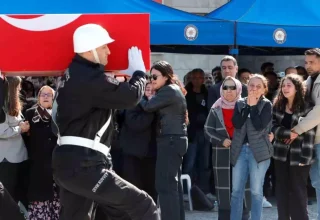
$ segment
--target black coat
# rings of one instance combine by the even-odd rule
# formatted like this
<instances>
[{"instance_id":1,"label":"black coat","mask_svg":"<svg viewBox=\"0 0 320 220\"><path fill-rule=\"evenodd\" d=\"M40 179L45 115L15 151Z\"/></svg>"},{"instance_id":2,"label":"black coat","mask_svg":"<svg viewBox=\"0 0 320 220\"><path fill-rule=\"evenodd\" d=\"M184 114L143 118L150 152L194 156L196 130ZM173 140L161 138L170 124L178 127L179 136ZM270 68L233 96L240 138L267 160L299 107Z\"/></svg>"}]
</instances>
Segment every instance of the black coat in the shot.
<instances>
[{"instance_id":1,"label":"black coat","mask_svg":"<svg viewBox=\"0 0 320 220\"><path fill-rule=\"evenodd\" d=\"M135 108L131 109L125 110L125 117L121 132L120 133L120 145L123 150L124 154L132 155L141 158L148 157L152 157L156 156L156 130L157 128L156 113L151 113L145 112L139 104Z\"/></svg>"},{"instance_id":2,"label":"black coat","mask_svg":"<svg viewBox=\"0 0 320 220\"><path fill-rule=\"evenodd\" d=\"M148 102L146 99L142 99L140 104L146 112L157 112L159 119L160 127L159 134L160 136L165 135L178 135L185 136L187 133L186 118L187 108L186 99L178 85L174 84L170 84L164 86L158 90L155 96L153 96Z\"/></svg>"},{"instance_id":3,"label":"black coat","mask_svg":"<svg viewBox=\"0 0 320 220\"><path fill-rule=\"evenodd\" d=\"M193 87L191 83L189 83L186 87L187 93L186 97L189 120L188 133L188 138L190 142L192 142L196 135L197 131L204 129L204 125L206 121L206 119L208 115L207 102L208 92L205 86L206 85L202 85L200 94L204 96L202 100L198 100L197 96L198 94L193 91Z\"/></svg>"},{"instance_id":4,"label":"black coat","mask_svg":"<svg viewBox=\"0 0 320 220\"><path fill-rule=\"evenodd\" d=\"M42 201L49 200L53 199L53 177L51 165L52 152L57 142L57 137L52 133L51 126L51 122L45 122L41 120L35 123L32 119L34 116L36 108L32 108L26 111L26 120L28 120L30 124L30 129L27 144L28 153L29 157L29 177L28 198L30 202L35 201Z\"/></svg>"}]
</instances>

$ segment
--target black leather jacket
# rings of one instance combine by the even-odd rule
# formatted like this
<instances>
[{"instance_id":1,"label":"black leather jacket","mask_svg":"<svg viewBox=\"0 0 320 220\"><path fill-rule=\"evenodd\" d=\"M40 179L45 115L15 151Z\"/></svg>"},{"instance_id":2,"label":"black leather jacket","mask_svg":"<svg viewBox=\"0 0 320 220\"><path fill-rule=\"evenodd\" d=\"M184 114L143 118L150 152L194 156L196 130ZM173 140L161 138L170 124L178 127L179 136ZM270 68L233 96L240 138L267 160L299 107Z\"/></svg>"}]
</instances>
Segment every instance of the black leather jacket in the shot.
<instances>
[{"instance_id":1,"label":"black leather jacket","mask_svg":"<svg viewBox=\"0 0 320 220\"><path fill-rule=\"evenodd\" d=\"M160 88L154 97L148 101L143 99L140 103L144 110L148 112L154 112L158 111L160 120L160 128L159 135L187 135L187 128L185 120L186 116L187 106L185 97L182 93L178 85L174 84L170 84Z\"/></svg>"}]
</instances>

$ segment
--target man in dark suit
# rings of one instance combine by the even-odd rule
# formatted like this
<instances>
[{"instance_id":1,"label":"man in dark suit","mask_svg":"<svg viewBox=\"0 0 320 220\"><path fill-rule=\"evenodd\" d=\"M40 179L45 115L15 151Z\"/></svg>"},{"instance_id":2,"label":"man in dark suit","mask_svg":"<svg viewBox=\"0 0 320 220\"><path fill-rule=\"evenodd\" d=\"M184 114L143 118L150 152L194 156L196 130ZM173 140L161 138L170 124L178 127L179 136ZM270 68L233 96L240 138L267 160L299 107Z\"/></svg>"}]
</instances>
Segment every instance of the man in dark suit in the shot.
<instances>
[{"instance_id":1,"label":"man in dark suit","mask_svg":"<svg viewBox=\"0 0 320 220\"><path fill-rule=\"evenodd\" d=\"M238 66L237 62L235 58L231 56L225 56L221 61L220 63L222 75L223 79L227 77L227 76L236 77L236 75L238 71ZM214 85L208 89L208 93L207 106L209 110L215 102L220 98L220 88L223 82L223 80L218 83ZM242 85L242 92L241 96L243 97L247 97L248 95L247 86L243 84Z\"/></svg>"}]
</instances>

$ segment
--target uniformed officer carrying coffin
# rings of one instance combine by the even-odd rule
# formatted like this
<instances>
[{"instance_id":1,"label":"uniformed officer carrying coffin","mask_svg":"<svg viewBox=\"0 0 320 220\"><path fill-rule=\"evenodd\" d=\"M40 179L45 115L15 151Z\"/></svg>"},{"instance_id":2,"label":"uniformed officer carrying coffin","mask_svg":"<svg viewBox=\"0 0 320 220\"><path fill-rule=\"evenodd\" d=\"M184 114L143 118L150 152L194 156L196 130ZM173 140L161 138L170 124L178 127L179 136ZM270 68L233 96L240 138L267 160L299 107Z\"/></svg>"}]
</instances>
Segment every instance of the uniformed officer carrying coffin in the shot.
<instances>
[{"instance_id":1,"label":"uniformed officer carrying coffin","mask_svg":"<svg viewBox=\"0 0 320 220\"><path fill-rule=\"evenodd\" d=\"M113 109L122 109L134 107L140 100L144 93L146 81L145 76L145 68L142 58L141 51L134 47L129 50L129 67L126 73L132 76L129 82L120 82L113 78L105 75L104 70L110 51L107 45L113 41L106 30L97 24L89 24L79 27L75 32L73 38L75 56L62 79L53 108L53 118L57 125L58 131L58 145L53 152L53 167L55 180L60 187L60 193L62 209L60 220L94 220L94 208L96 203L112 219L122 219L126 217L133 220L159 220L156 206L153 200L145 193L121 178L111 170L111 158L109 153L111 137L113 131L112 120Z\"/></svg>"}]
</instances>

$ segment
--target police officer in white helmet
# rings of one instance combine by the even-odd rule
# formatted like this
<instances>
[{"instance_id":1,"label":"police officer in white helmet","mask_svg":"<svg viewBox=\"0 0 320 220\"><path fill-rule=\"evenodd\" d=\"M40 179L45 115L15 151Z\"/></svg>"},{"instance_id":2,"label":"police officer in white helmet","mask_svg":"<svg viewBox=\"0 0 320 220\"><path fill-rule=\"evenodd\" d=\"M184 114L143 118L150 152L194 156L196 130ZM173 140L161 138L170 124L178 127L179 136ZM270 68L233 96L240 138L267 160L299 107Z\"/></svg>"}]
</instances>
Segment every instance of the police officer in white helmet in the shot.
<instances>
[{"instance_id":1,"label":"police officer in white helmet","mask_svg":"<svg viewBox=\"0 0 320 220\"><path fill-rule=\"evenodd\" d=\"M62 206L60 220L93 220L96 204L107 214L110 219L155 220L159 219L156 206L150 196L124 180L112 171L112 166L110 154L110 143L113 130L112 121L112 115L115 109L124 109L134 107L140 100L144 93L146 81L145 76L145 68L140 50L134 47L129 50L129 67L125 72L132 77L128 82L120 82L104 73L104 69L110 54L108 44L114 41L103 27L96 24L86 24L76 30L73 37L75 55L63 77L57 92L53 108L53 120L57 126L58 144L53 153L53 161L54 179L60 187L60 197Z\"/></svg>"}]
</instances>

